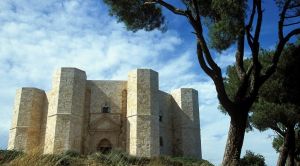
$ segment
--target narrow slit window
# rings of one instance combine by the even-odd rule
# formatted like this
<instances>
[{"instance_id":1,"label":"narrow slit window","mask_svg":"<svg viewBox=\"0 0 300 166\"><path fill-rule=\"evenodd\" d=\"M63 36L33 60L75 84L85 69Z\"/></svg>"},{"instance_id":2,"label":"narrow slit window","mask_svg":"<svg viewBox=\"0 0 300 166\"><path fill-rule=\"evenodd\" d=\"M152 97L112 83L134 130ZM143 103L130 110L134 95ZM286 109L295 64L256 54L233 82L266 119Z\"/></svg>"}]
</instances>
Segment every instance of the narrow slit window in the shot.
<instances>
[{"instance_id":1,"label":"narrow slit window","mask_svg":"<svg viewBox=\"0 0 300 166\"><path fill-rule=\"evenodd\" d=\"M163 139L164 138L160 137L160 144L161 148L163 145Z\"/></svg>"},{"instance_id":2,"label":"narrow slit window","mask_svg":"<svg viewBox=\"0 0 300 166\"><path fill-rule=\"evenodd\" d=\"M163 118L161 114L159 117L159 122L162 122Z\"/></svg>"}]
</instances>

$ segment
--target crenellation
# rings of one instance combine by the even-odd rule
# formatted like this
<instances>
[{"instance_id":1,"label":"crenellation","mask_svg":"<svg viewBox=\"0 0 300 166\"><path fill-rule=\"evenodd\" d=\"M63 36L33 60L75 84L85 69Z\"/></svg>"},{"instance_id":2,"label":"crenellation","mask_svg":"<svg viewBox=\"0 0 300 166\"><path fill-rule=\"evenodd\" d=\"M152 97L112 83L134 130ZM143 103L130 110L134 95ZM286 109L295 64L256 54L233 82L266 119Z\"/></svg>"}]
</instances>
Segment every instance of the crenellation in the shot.
<instances>
[{"instance_id":1,"label":"crenellation","mask_svg":"<svg viewBox=\"0 0 300 166\"><path fill-rule=\"evenodd\" d=\"M120 80L116 81L104 80L88 80L84 71L74 68L61 68L54 73L52 81L52 87L50 91L46 93L42 90L34 88L23 88L17 91L13 113L14 112L9 139L9 149L14 149L28 151L34 147L39 147L46 153L60 153L69 150L76 151L86 155L98 151L104 152L114 149L120 149L125 151L132 155L143 157L148 157L162 155L185 156L201 158L200 122L199 117L198 92L195 89L185 88L174 90L170 94L159 90L159 84L158 73L150 69L137 69L128 73L128 80Z\"/></svg>"}]
</instances>

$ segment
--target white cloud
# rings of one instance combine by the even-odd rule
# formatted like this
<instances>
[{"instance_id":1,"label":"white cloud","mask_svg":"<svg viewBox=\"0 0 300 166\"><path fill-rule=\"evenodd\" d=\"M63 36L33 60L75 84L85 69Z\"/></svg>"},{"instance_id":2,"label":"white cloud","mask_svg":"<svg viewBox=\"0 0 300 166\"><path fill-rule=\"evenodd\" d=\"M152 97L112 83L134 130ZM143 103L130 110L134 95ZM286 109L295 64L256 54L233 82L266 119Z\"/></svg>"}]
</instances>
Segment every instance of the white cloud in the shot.
<instances>
[{"instance_id":1,"label":"white cloud","mask_svg":"<svg viewBox=\"0 0 300 166\"><path fill-rule=\"evenodd\" d=\"M1 108L0 127L0 148L5 148L7 141L7 136L10 123L15 90L20 87L31 86L43 89L49 90L51 85L51 76L54 70L63 66L73 66L85 70L89 79L126 79L128 71L138 67L151 68L159 72L160 76L160 88L167 91L181 87L191 87L199 90L199 100L201 119L202 139L203 157L216 164L221 162L228 129L228 118L217 110L218 103L213 83L191 69L199 65L191 59L195 51L190 49L182 50L178 49L184 43L175 30L170 30L163 34L157 31L149 32L140 31L136 33L127 32L123 24L118 24L115 19L108 17L106 9L99 1L69 0L51 0L45 1L29 0L25 1L21 0L0 0L0 64L1 68L0 73L1 78L0 83L0 104ZM215 59L222 68L233 62L232 55L229 50L228 56L220 56ZM260 147L269 147L265 149L259 148L253 150L271 156L273 151L269 149L270 140L261 143ZM256 136L263 140L268 140L263 135L256 132ZM245 148L253 143L245 139Z\"/></svg>"},{"instance_id":2,"label":"white cloud","mask_svg":"<svg viewBox=\"0 0 300 166\"><path fill-rule=\"evenodd\" d=\"M218 65L225 71L228 65L233 65L235 61L235 52L234 48L230 47L230 48L226 50L221 53L216 53L216 57L215 60Z\"/></svg>"}]
</instances>

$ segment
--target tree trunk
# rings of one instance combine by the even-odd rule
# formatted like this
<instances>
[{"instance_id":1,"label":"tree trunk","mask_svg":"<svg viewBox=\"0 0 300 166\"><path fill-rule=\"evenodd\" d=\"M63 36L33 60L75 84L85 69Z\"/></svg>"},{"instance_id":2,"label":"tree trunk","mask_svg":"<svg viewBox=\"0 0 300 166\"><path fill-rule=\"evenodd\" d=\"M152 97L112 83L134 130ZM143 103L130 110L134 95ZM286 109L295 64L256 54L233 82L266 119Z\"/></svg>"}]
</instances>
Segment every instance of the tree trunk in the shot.
<instances>
[{"instance_id":1,"label":"tree trunk","mask_svg":"<svg viewBox=\"0 0 300 166\"><path fill-rule=\"evenodd\" d=\"M280 152L279 157L277 162L277 166L285 166L288 155L288 151L287 147L283 145L280 150Z\"/></svg>"},{"instance_id":2,"label":"tree trunk","mask_svg":"<svg viewBox=\"0 0 300 166\"><path fill-rule=\"evenodd\" d=\"M245 132L248 115L248 112L244 112L231 117L230 126L227 141L224 155L222 165L225 166L238 166L239 164L241 151L244 139Z\"/></svg>"},{"instance_id":3,"label":"tree trunk","mask_svg":"<svg viewBox=\"0 0 300 166\"><path fill-rule=\"evenodd\" d=\"M295 137L294 128L292 127L288 127L284 138L284 142L281 148L278 160L277 162L277 166L285 166L285 165L287 161L288 155L290 154L292 155L290 161L288 165L290 166L294 166L294 156L294 152L291 152L291 150L295 151ZM293 161L291 161L292 159Z\"/></svg>"},{"instance_id":4,"label":"tree trunk","mask_svg":"<svg viewBox=\"0 0 300 166\"><path fill-rule=\"evenodd\" d=\"M287 166L295 166L295 133L294 128L292 125L287 131L290 136L290 141L288 143L289 147L288 156L288 162Z\"/></svg>"}]
</instances>

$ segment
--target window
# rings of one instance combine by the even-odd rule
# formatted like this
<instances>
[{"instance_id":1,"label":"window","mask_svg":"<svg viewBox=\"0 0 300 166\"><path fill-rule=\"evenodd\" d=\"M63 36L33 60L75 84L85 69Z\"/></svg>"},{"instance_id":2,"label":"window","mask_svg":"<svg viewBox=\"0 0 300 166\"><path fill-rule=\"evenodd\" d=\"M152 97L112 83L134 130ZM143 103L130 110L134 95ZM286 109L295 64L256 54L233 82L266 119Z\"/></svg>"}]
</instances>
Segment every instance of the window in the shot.
<instances>
[{"instance_id":1,"label":"window","mask_svg":"<svg viewBox=\"0 0 300 166\"><path fill-rule=\"evenodd\" d=\"M159 115L159 122L162 122L163 118L162 119L162 115Z\"/></svg>"},{"instance_id":2,"label":"window","mask_svg":"<svg viewBox=\"0 0 300 166\"><path fill-rule=\"evenodd\" d=\"M164 138L160 137L160 144L161 148L163 145L163 139Z\"/></svg>"},{"instance_id":3,"label":"window","mask_svg":"<svg viewBox=\"0 0 300 166\"><path fill-rule=\"evenodd\" d=\"M102 108L102 113L109 113L110 112L110 108L107 104L106 102Z\"/></svg>"},{"instance_id":4,"label":"window","mask_svg":"<svg viewBox=\"0 0 300 166\"><path fill-rule=\"evenodd\" d=\"M104 106L102 109L102 113L109 113L109 107L108 106Z\"/></svg>"}]
</instances>

